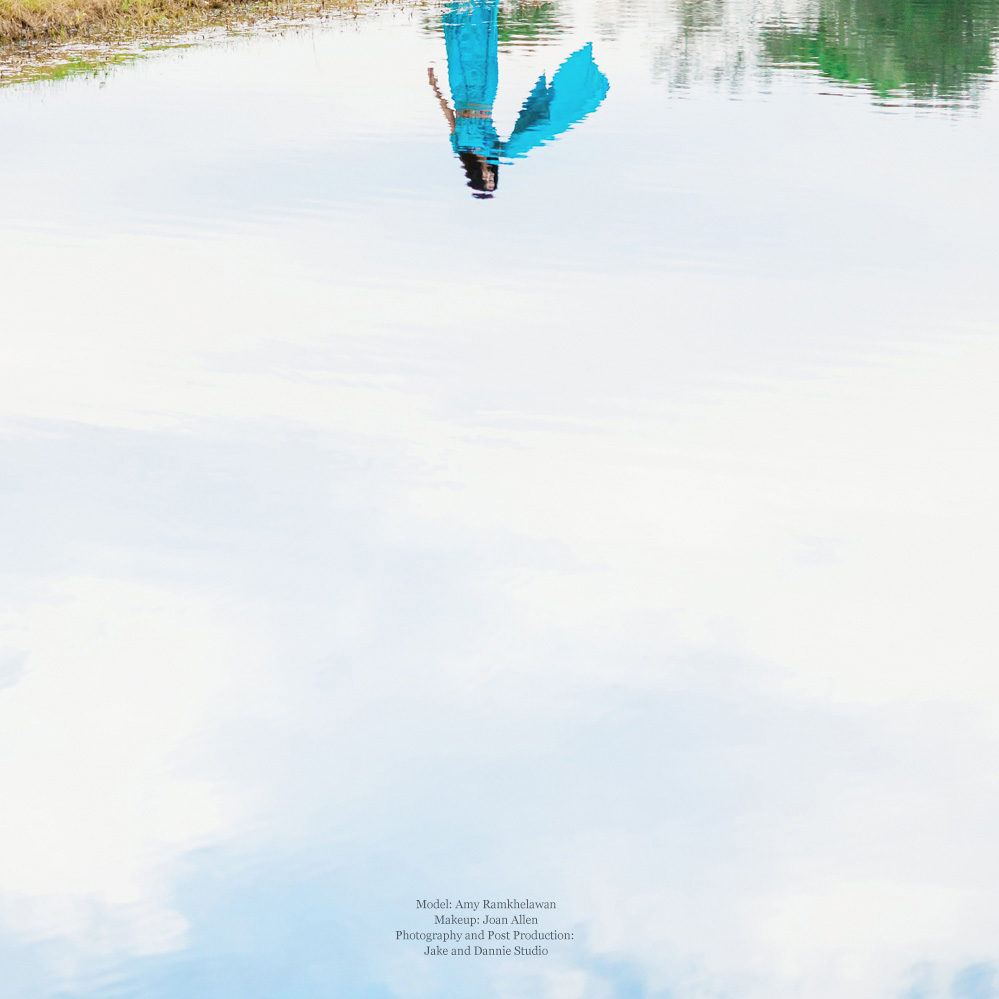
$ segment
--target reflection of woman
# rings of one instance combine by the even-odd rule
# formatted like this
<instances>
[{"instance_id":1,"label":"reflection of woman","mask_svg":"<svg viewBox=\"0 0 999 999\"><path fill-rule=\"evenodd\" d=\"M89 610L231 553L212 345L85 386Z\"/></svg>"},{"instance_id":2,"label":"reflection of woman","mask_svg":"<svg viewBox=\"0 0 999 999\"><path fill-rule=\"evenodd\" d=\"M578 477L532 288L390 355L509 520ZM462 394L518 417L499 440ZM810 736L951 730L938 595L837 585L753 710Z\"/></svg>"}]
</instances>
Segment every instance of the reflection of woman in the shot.
<instances>
[{"instance_id":1,"label":"reflection of woman","mask_svg":"<svg viewBox=\"0 0 999 999\"><path fill-rule=\"evenodd\" d=\"M428 70L429 80L450 125L452 146L462 162L470 186L476 197L491 197L497 186L500 157L514 158L526 155L531 149L553 139L599 107L610 86L592 58L592 46L588 44L564 61L548 86L544 73L525 102L515 127L506 143L500 140L491 117L498 87L498 0L452 0L446 6L442 17L448 64L448 80L454 108L448 106L432 68Z\"/></svg>"}]
</instances>

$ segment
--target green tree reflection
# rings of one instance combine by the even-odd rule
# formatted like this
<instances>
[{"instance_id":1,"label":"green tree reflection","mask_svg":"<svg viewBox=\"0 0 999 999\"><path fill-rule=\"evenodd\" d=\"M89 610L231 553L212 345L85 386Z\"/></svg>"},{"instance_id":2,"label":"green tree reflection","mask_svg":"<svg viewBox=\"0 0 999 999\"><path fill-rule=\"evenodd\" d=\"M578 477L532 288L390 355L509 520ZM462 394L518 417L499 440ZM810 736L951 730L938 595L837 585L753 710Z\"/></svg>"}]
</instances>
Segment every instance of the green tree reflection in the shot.
<instances>
[{"instance_id":1,"label":"green tree reflection","mask_svg":"<svg viewBox=\"0 0 999 999\"><path fill-rule=\"evenodd\" d=\"M497 22L499 50L507 51L515 47L532 48L565 33L568 29L560 3L555 0L502 0L499 6ZM440 35L440 18L435 15L424 18L423 30Z\"/></svg>"},{"instance_id":2,"label":"green tree reflection","mask_svg":"<svg viewBox=\"0 0 999 999\"><path fill-rule=\"evenodd\" d=\"M498 17L498 35L500 48L519 43L539 41L545 38L561 35L566 30L558 4L544 0L520 0L520 2L508 2L500 5Z\"/></svg>"},{"instance_id":3,"label":"green tree reflection","mask_svg":"<svg viewBox=\"0 0 999 999\"><path fill-rule=\"evenodd\" d=\"M764 32L765 57L774 65L807 65L834 80L866 86L882 99L904 97L918 103L948 103L968 99L994 66L994 45L999 25L999 0L821 0L817 16L794 25L780 24Z\"/></svg>"}]
</instances>

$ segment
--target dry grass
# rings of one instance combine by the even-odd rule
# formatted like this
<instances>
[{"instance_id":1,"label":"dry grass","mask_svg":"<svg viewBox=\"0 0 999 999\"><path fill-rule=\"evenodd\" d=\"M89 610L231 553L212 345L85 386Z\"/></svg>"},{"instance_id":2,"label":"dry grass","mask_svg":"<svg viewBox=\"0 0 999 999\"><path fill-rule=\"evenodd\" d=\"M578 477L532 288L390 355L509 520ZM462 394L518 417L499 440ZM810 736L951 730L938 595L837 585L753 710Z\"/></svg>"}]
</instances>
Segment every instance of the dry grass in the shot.
<instances>
[{"instance_id":1,"label":"dry grass","mask_svg":"<svg viewBox=\"0 0 999 999\"><path fill-rule=\"evenodd\" d=\"M332 18L357 17L373 7L398 3L419 4L426 0L0 0L0 87L18 83L60 80L72 76L106 77L115 66L133 62L156 50L182 48L210 39L261 31L291 32Z\"/></svg>"},{"instance_id":2,"label":"dry grass","mask_svg":"<svg viewBox=\"0 0 999 999\"><path fill-rule=\"evenodd\" d=\"M245 0L0 0L0 61L4 56L4 48L11 43L38 41L101 39L111 35L140 35L172 28L196 28L210 22L218 23L221 13L230 8L260 7L259 3L249 3Z\"/></svg>"}]
</instances>

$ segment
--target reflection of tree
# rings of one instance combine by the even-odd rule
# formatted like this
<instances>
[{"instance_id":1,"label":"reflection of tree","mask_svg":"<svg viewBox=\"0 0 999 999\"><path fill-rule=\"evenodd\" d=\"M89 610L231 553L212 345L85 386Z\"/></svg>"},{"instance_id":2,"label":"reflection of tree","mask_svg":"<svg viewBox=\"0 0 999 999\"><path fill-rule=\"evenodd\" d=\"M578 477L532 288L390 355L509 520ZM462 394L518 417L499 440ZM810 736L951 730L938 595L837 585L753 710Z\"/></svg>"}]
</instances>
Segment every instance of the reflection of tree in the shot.
<instances>
[{"instance_id":1,"label":"reflection of tree","mask_svg":"<svg viewBox=\"0 0 999 999\"><path fill-rule=\"evenodd\" d=\"M558 4L547 0L516 0L501 4L498 16L498 34L500 47L539 41L562 34L566 30Z\"/></svg>"},{"instance_id":2,"label":"reflection of tree","mask_svg":"<svg viewBox=\"0 0 999 999\"><path fill-rule=\"evenodd\" d=\"M918 102L952 102L972 95L984 75L993 69L993 45L999 25L999 0L820 0L816 17L790 26L780 25L763 32L765 55L776 64L810 65L832 79L865 85L883 98L902 96Z\"/></svg>"},{"instance_id":3,"label":"reflection of tree","mask_svg":"<svg viewBox=\"0 0 999 999\"><path fill-rule=\"evenodd\" d=\"M567 29L560 3L555 0L503 0L499 7L497 20L499 49L504 50L515 47L542 43L565 33ZM424 22L425 31L440 33L440 22L438 17L429 17Z\"/></svg>"},{"instance_id":4,"label":"reflection of tree","mask_svg":"<svg viewBox=\"0 0 999 999\"><path fill-rule=\"evenodd\" d=\"M758 58L761 25L770 23L779 15L782 3L796 0L657 0L596 0L600 38L616 38L630 29L642 32L644 46L651 55L654 77L674 90L682 91L705 85L736 91L744 89L752 81L763 82L769 74Z\"/></svg>"},{"instance_id":5,"label":"reflection of tree","mask_svg":"<svg viewBox=\"0 0 999 999\"><path fill-rule=\"evenodd\" d=\"M668 79L672 87L687 88L703 75L736 87L741 83L746 64L745 52L737 31L733 32L726 16L726 0L680 0L676 5L677 20L675 36L659 44L653 58L656 75L660 78ZM724 39L723 45L714 45L715 56L706 67L701 50L704 40L709 42Z\"/></svg>"}]
</instances>

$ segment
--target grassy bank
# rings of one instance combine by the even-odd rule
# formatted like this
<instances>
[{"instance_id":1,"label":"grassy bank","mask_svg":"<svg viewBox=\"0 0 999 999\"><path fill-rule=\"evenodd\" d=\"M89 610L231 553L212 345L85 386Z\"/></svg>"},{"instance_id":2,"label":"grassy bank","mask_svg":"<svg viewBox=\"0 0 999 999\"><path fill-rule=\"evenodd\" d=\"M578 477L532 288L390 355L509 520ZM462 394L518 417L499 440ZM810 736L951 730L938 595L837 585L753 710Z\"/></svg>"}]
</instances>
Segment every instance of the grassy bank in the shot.
<instances>
[{"instance_id":1,"label":"grassy bank","mask_svg":"<svg viewBox=\"0 0 999 999\"><path fill-rule=\"evenodd\" d=\"M15 49L32 42L87 41L99 42L131 36L155 36L162 33L226 24L230 16L237 21L256 21L270 11L302 13L307 7L311 13L352 6L350 0L217 0L0 0L0 63Z\"/></svg>"},{"instance_id":2,"label":"grassy bank","mask_svg":"<svg viewBox=\"0 0 999 999\"><path fill-rule=\"evenodd\" d=\"M168 21L180 21L194 13L200 14L206 5L203 0L0 0L0 43L69 37L101 31L134 28L138 30ZM224 0L211 0L213 4Z\"/></svg>"},{"instance_id":3,"label":"grassy bank","mask_svg":"<svg viewBox=\"0 0 999 999\"><path fill-rule=\"evenodd\" d=\"M104 78L118 65L131 63L157 50L183 48L208 39L266 30L282 32L295 31L331 18L359 16L374 3L355 0L0 0L0 88L23 82L57 81L81 75ZM377 0L379 4L394 0Z\"/></svg>"}]
</instances>

